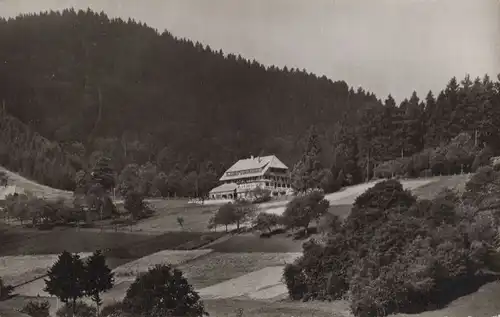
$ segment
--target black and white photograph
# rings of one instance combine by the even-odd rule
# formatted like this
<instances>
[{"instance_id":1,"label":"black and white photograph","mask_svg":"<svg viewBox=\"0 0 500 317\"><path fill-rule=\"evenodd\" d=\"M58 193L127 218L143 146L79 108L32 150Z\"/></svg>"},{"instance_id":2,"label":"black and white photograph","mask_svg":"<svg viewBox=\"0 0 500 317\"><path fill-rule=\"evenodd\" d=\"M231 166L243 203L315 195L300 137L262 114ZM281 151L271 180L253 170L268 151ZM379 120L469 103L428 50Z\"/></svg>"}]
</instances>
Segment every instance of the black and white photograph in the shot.
<instances>
[{"instance_id":1,"label":"black and white photograph","mask_svg":"<svg viewBox=\"0 0 500 317\"><path fill-rule=\"evenodd\" d=\"M0 317L500 317L500 0L0 0Z\"/></svg>"}]
</instances>

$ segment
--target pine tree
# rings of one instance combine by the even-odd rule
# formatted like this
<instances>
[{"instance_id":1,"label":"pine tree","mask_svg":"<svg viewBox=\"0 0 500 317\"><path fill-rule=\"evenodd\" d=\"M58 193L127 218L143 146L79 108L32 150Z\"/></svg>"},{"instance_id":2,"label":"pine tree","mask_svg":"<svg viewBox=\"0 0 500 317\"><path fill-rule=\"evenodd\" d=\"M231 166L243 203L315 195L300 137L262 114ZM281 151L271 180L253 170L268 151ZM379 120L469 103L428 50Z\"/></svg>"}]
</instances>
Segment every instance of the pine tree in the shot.
<instances>
[{"instance_id":1,"label":"pine tree","mask_svg":"<svg viewBox=\"0 0 500 317\"><path fill-rule=\"evenodd\" d=\"M489 77L485 76L482 82L483 86L483 90L481 94L481 98L480 111L482 115L478 125L479 125L480 134L478 136L479 142L484 143L491 147L494 152L498 152L500 149L500 81L495 84L491 81Z\"/></svg>"},{"instance_id":2,"label":"pine tree","mask_svg":"<svg viewBox=\"0 0 500 317\"><path fill-rule=\"evenodd\" d=\"M424 147L433 147L437 145L435 142L436 138L437 126L438 124L439 114L435 98L432 92L433 91L429 91L425 99L424 121L426 132L424 138Z\"/></svg>"},{"instance_id":3,"label":"pine tree","mask_svg":"<svg viewBox=\"0 0 500 317\"><path fill-rule=\"evenodd\" d=\"M91 176L92 182L100 184L104 190L108 191L112 189L115 185L115 174L111 166L111 160L106 157L100 157L97 161L92 171Z\"/></svg>"},{"instance_id":4,"label":"pine tree","mask_svg":"<svg viewBox=\"0 0 500 317\"><path fill-rule=\"evenodd\" d=\"M402 103L401 107L404 112L403 117L403 123L401 137L402 144L401 145L402 156L410 156L422 150L423 146L424 133L423 118L423 109L419 101L421 101L414 90L410 99L411 100L406 100Z\"/></svg>"},{"instance_id":5,"label":"pine tree","mask_svg":"<svg viewBox=\"0 0 500 317\"><path fill-rule=\"evenodd\" d=\"M292 184L295 189L302 192L312 188L318 188L323 178L323 168L320 161L321 147L317 131L313 126L308 131L305 149L301 159L297 162L292 171Z\"/></svg>"},{"instance_id":6,"label":"pine tree","mask_svg":"<svg viewBox=\"0 0 500 317\"><path fill-rule=\"evenodd\" d=\"M76 301L84 295L85 287L84 283L85 273L85 269L83 261L80 258L78 254L72 255L69 252L65 251L60 254L57 261L49 270L47 276L49 278L44 280L46 285L44 291L58 298L65 304L72 302L73 314L75 309Z\"/></svg>"},{"instance_id":7,"label":"pine tree","mask_svg":"<svg viewBox=\"0 0 500 317\"><path fill-rule=\"evenodd\" d=\"M85 295L89 296L95 303L98 312L100 306L102 302L100 294L112 288L114 281L114 275L110 269L106 264L105 258L101 251L97 249L93 254L86 262L84 279L84 283Z\"/></svg>"}]
</instances>

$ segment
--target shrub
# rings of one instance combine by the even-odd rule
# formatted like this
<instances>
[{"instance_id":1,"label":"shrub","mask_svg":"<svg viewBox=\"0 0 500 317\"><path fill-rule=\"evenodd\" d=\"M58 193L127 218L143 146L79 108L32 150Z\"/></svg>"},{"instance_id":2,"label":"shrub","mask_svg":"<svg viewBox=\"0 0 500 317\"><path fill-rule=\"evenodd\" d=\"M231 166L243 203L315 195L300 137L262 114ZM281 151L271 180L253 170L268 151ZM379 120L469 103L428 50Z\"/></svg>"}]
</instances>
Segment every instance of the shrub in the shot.
<instances>
[{"instance_id":1,"label":"shrub","mask_svg":"<svg viewBox=\"0 0 500 317\"><path fill-rule=\"evenodd\" d=\"M260 187L256 187L251 193L252 197L252 202L256 204L267 202L271 200L271 191L267 189L264 189Z\"/></svg>"},{"instance_id":2,"label":"shrub","mask_svg":"<svg viewBox=\"0 0 500 317\"><path fill-rule=\"evenodd\" d=\"M177 221L178 225L182 228L180 229L184 229L184 224L185 220L182 216L178 216L177 219Z\"/></svg>"},{"instance_id":3,"label":"shrub","mask_svg":"<svg viewBox=\"0 0 500 317\"><path fill-rule=\"evenodd\" d=\"M339 232L342 226L342 224L339 217L330 213L326 213L318 222L318 231L325 235L326 235Z\"/></svg>"},{"instance_id":4,"label":"shrub","mask_svg":"<svg viewBox=\"0 0 500 317\"><path fill-rule=\"evenodd\" d=\"M74 306L74 315L73 312L73 303L67 303L62 306L56 313L56 317L95 317L97 313L97 311L95 307L89 305L82 301L76 301L75 305Z\"/></svg>"},{"instance_id":5,"label":"shrub","mask_svg":"<svg viewBox=\"0 0 500 317\"><path fill-rule=\"evenodd\" d=\"M121 302L117 302L110 304L103 307L100 313L100 317L122 317L126 315L125 308L124 304Z\"/></svg>"},{"instance_id":6,"label":"shrub","mask_svg":"<svg viewBox=\"0 0 500 317\"><path fill-rule=\"evenodd\" d=\"M50 315L49 311L50 307L50 303L49 302L45 300L46 301L30 301L19 311L26 314L32 317L49 317Z\"/></svg>"},{"instance_id":7,"label":"shrub","mask_svg":"<svg viewBox=\"0 0 500 317\"><path fill-rule=\"evenodd\" d=\"M284 269L283 278L287 287L289 296L291 299L296 300L302 299L306 295L307 291L306 277L302 269L299 265L295 264L287 264Z\"/></svg>"},{"instance_id":8,"label":"shrub","mask_svg":"<svg viewBox=\"0 0 500 317\"><path fill-rule=\"evenodd\" d=\"M368 209L373 208L383 210L398 207L408 207L416 202L416 198L412 195L410 191L404 190L400 182L396 180L387 180L378 183L364 192L364 193L357 197L352 207L360 209Z\"/></svg>"}]
</instances>

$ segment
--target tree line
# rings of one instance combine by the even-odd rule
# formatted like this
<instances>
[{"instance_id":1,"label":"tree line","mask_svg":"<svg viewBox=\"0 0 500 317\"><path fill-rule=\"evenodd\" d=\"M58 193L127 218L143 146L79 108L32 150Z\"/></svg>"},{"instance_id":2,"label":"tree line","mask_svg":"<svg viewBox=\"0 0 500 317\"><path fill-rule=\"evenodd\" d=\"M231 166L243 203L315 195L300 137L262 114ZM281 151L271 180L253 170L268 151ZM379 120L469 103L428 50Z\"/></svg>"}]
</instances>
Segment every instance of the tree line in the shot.
<instances>
[{"instance_id":1,"label":"tree line","mask_svg":"<svg viewBox=\"0 0 500 317\"><path fill-rule=\"evenodd\" d=\"M318 186L328 191L383 175L399 173L410 176L445 174L472 170L472 163L452 156L464 156L457 151L440 149L462 133L468 133L476 156L480 151L498 155L500 116L500 82L489 77L477 78L451 79L440 92L430 92L423 98L414 93L398 104L390 95L383 100L361 88L355 90L342 81L335 82L302 70L270 67L187 40L176 38L167 31L161 33L133 20L110 19L102 12L67 10L26 15L0 21L0 59L6 61L0 65L0 97L5 109L2 119L0 164L31 178L58 188L73 189L77 187L76 175L90 172L100 158L109 158L116 178L141 177L141 191L148 196L204 196L215 185L220 174L238 159L252 155L275 154L294 170L294 186L298 191Z\"/></svg>"}]
</instances>

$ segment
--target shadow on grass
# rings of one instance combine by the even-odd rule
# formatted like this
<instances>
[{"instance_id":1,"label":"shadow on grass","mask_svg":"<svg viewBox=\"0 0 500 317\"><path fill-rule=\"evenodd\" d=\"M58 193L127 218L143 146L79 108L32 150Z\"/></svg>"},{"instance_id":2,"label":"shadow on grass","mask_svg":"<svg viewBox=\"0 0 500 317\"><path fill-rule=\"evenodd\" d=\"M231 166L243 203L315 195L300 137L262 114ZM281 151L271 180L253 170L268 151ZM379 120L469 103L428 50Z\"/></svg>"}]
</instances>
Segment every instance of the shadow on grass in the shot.
<instances>
[{"instance_id":1,"label":"shadow on grass","mask_svg":"<svg viewBox=\"0 0 500 317\"><path fill-rule=\"evenodd\" d=\"M442 309L458 298L471 294L475 292L484 285L488 283L500 280L500 274L482 273L472 277L466 277L447 282L440 283L440 288L427 296L423 296L420 294L413 294L412 299L413 306L399 311L402 313L411 314L419 314L426 311Z\"/></svg>"},{"instance_id":2,"label":"shadow on grass","mask_svg":"<svg viewBox=\"0 0 500 317\"><path fill-rule=\"evenodd\" d=\"M191 250L198 249L215 240L223 236L225 233L221 232L203 233L184 231L186 232L171 232L149 238L130 245L110 249L105 252L106 257L111 257L121 259L136 259L164 250Z\"/></svg>"}]
</instances>

